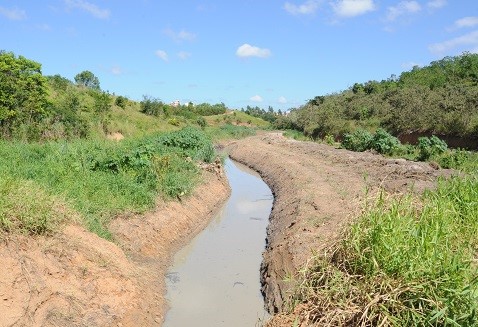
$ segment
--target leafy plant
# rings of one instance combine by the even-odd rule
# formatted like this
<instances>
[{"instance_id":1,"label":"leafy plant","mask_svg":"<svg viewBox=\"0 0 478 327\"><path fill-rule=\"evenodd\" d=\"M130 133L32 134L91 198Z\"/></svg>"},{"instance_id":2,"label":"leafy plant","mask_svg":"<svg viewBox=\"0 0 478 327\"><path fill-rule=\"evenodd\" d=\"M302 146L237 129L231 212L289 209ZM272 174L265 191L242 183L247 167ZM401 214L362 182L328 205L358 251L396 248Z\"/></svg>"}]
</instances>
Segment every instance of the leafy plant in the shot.
<instances>
[{"instance_id":1,"label":"leafy plant","mask_svg":"<svg viewBox=\"0 0 478 327\"><path fill-rule=\"evenodd\" d=\"M363 152L371 148L371 143L374 137L368 131L359 129L352 133L348 133L344 135L342 142L342 146L346 149L353 151Z\"/></svg>"},{"instance_id":2,"label":"leafy plant","mask_svg":"<svg viewBox=\"0 0 478 327\"><path fill-rule=\"evenodd\" d=\"M383 129L379 128L373 135L369 145L371 149L373 149L379 153L384 154L391 155L400 145L400 141L395 137L390 134Z\"/></svg>"},{"instance_id":3,"label":"leafy plant","mask_svg":"<svg viewBox=\"0 0 478 327\"><path fill-rule=\"evenodd\" d=\"M448 149L447 143L434 135L430 137L419 137L417 147L419 151L418 160L428 160L430 157L444 153Z\"/></svg>"}]
</instances>

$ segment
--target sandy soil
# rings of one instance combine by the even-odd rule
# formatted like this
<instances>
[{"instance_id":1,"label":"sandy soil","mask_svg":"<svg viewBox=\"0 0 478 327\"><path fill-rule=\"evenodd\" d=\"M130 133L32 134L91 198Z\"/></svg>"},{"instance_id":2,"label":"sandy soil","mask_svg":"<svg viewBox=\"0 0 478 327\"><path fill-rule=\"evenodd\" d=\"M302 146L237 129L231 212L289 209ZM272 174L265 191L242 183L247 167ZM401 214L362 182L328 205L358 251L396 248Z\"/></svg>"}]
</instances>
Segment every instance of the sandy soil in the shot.
<instances>
[{"instance_id":1,"label":"sandy soil","mask_svg":"<svg viewBox=\"0 0 478 327\"><path fill-rule=\"evenodd\" d=\"M53 236L35 238L21 235L3 235L0 239L0 256L2 265L0 283L0 326L157 326L161 324L165 312L164 291L164 274L171 258L180 245L188 242L200 229L204 228L229 195L229 188L221 168L216 165L204 167L205 183L199 186L190 198L168 203L160 202L155 211L145 216L117 219L110 225L116 239L115 243L104 240L76 225L66 226Z\"/></svg>"},{"instance_id":2,"label":"sandy soil","mask_svg":"<svg viewBox=\"0 0 478 327\"><path fill-rule=\"evenodd\" d=\"M275 195L275 199L267 235L267 246L261 270L262 289L269 312L278 313L285 309L284 302L294 285L293 279L314 253L318 253L337 239L341 231L350 220L358 215L367 189L370 193L382 186L387 192L403 192L410 189L418 192L434 186L434 182L439 175L449 175L451 171L439 170L429 164L412 162L401 159L388 159L372 153L357 153L311 142L300 142L284 138L281 133L267 133L231 143L226 147L230 157L249 166L260 173ZM270 326L290 326L292 321L283 318L271 320Z\"/></svg>"}]
</instances>

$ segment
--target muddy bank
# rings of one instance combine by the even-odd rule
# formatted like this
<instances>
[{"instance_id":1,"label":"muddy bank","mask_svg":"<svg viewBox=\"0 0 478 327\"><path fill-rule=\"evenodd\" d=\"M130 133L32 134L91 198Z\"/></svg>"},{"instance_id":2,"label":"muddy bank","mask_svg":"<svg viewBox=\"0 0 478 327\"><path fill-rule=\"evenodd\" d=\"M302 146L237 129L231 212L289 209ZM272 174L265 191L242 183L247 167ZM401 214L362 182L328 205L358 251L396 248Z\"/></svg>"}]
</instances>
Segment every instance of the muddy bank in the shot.
<instances>
[{"instance_id":1,"label":"muddy bank","mask_svg":"<svg viewBox=\"0 0 478 327\"><path fill-rule=\"evenodd\" d=\"M0 326L159 326L165 313L164 292L164 273L174 251L181 245L188 242L209 220L226 199L230 191L221 168L209 166L203 173L205 182L196 188L191 197L174 202L159 202L155 211L141 217L118 219L110 225L116 240L116 244L100 238L77 225L66 226L52 237L34 237L18 235L3 235L0 241L0 255L3 267L0 282Z\"/></svg>"},{"instance_id":2,"label":"muddy bank","mask_svg":"<svg viewBox=\"0 0 478 327\"><path fill-rule=\"evenodd\" d=\"M313 253L319 253L338 237L344 226L360 212L361 204L367 190L372 191L380 187L389 192L403 192L411 189L418 191L435 186L434 182L439 175L450 175L449 171L435 169L426 163L411 162L401 159L389 159L369 153L359 153L336 149L326 145L285 139L280 133L268 133L233 142L227 146L227 151L233 159L243 163L258 171L274 193L275 199L267 234L267 245L261 270L262 289L269 312L278 313L285 309L285 300L294 286L294 278ZM291 321L275 319L270 325L291 325Z\"/></svg>"}]
</instances>

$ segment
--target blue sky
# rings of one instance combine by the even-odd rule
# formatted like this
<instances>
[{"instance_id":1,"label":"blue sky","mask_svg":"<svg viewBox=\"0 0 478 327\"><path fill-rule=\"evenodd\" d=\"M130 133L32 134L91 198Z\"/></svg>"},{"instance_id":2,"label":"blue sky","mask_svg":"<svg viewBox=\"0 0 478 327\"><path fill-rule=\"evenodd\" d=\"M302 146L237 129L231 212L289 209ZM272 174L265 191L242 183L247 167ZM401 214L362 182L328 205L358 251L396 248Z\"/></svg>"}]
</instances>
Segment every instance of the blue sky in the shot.
<instances>
[{"instance_id":1,"label":"blue sky","mask_svg":"<svg viewBox=\"0 0 478 327\"><path fill-rule=\"evenodd\" d=\"M343 90L358 82L381 80L410 69L415 65L422 66L446 56L460 54L464 51L478 52L478 0L421 0L411 1L389 0L255 0L230 1L208 0L193 1L115 0L0 0L0 48L42 63L44 75L59 74L71 80L81 71L90 70L99 78L102 89L139 100L146 94L166 101L223 103L232 108L240 108L248 105L266 108L285 109L298 106L317 95L322 95Z\"/></svg>"}]
</instances>

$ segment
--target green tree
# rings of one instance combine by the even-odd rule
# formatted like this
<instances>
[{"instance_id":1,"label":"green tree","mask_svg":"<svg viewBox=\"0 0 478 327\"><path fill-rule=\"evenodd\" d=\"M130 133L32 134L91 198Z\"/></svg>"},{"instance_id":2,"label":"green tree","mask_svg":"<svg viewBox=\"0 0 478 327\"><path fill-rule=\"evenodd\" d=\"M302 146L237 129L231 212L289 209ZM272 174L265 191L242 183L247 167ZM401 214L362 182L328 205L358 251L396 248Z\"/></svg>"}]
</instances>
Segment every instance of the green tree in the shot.
<instances>
[{"instance_id":1,"label":"green tree","mask_svg":"<svg viewBox=\"0 0 478 327\"><path fill-rule=\"evenodd\" d=\"M0 128L4 135L10 135L15 128L22 124L31 124L41 119L45 112L47 107L47 94L46 79L41 72L41 64L28 59L22 56L17 57L11 52L0 51Z\"/></svg>"},{"instance_id":2,"label":"green tree","mask_svg":"<svg viewBox=\"0 0 478 327\"><path fill-rule=\"evenodd\" d=\"M75 81L78 85L85 86L85 87L97 90L101 89L100 88L100 84L99 80L92 72L85 70L78 74L74 77Z\"/></svg>"}]
</instances>

